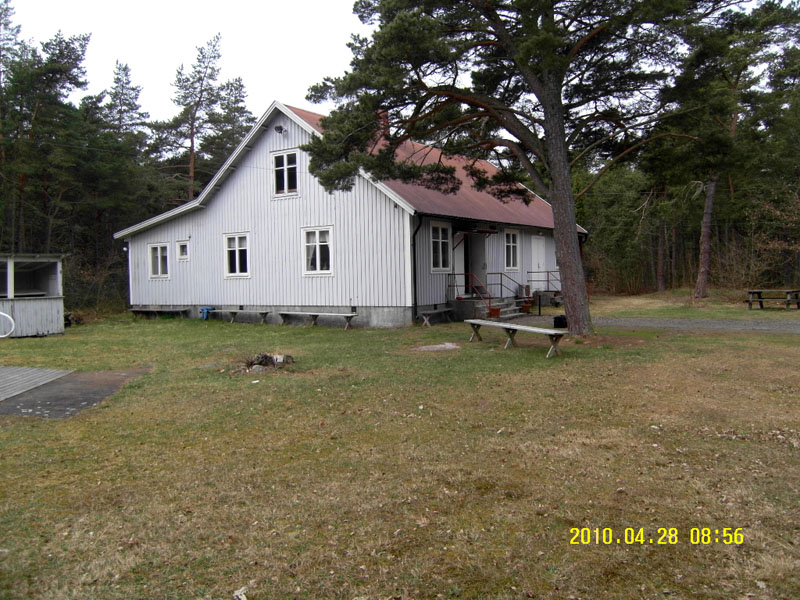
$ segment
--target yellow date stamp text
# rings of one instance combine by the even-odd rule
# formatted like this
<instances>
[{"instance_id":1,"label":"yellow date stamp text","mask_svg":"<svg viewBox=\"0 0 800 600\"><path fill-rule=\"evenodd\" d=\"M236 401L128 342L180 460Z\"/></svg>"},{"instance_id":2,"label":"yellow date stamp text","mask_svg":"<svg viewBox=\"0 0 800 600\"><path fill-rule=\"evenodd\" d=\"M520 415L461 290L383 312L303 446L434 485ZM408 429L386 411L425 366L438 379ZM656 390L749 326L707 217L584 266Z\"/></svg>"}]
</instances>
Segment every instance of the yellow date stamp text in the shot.
<instances>
[{"instance_id":1,"label":"yellow date stamp text","mask_svg":"<svg viewBox=\"0 0 800 600\"><path fill-rule=\"evenodd\" d=\"M742 528L720 528L696 527L690 528L688 538L679 534L678 528L669 528L663 527L650 530L641 527L637 528L627 527L621 530L610 528L570 528L570 545L645 545L649 544L660 545L674 545L687 541L693 545L711 545L715 544L740 545L744 543L744 536Z\"/></svg>"}]
</instances>

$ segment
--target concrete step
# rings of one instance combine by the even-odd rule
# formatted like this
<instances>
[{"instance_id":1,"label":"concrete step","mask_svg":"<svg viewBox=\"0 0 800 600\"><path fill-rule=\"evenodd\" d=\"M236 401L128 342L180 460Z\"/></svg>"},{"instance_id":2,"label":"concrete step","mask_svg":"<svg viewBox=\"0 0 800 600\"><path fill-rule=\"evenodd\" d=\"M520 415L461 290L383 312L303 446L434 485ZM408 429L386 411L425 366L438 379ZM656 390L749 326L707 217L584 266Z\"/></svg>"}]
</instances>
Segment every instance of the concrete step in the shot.
<instances>
[{"instance_id":1,"label":"concrete step","mask_svg":"<svg viewBox=\"0 0 800 600\"><path fill-rule=\"evenodd\" d=\"M525 316L530 316L525 313L524 313L517 311L518 312L501 313L500 317L498 317L502 320L510 320Z\"/></svg>"}]
</instances>

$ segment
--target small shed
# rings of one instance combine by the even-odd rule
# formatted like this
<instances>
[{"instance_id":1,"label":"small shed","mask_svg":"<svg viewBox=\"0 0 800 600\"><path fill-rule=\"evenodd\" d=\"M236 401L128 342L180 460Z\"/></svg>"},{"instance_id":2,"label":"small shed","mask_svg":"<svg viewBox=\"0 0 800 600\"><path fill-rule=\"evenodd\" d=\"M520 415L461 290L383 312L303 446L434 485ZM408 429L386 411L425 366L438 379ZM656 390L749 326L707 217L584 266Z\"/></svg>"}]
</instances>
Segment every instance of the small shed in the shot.
<instances>
[{"instance_id":1,"label":"small shed","mask_svg":"<svg viewBox=\"0 0 800 600\"><path fill-rule=\"evenodd\" d=\"M64 333L64 317L62 275L62 265L63 255L23 254L0 254L0 311L9 315L14 319L16 325L12 337L44 336ZM0 323L0 327L7 327L8 323Z\"/></svg>"}]
</instances>

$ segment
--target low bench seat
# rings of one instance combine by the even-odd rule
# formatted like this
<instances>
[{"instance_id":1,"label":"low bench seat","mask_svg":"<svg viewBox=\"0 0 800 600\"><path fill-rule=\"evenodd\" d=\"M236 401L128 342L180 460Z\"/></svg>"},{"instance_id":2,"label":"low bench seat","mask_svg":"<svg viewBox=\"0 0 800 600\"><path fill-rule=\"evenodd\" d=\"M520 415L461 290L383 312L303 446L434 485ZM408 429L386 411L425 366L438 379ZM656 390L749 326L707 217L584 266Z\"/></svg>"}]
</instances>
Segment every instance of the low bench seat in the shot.
<instances>
[{"instance_id":1,"label":"low bench seat","mask_svg":"<svg viewBox=\"0 0 800 600\"><path fill-rule=\"evenodd\" d=\"M212 313L227 313L230 318L230 323L234 323L238 314L254 314L259 315L261 324L265 324L269 311L250 310L228 309L214 309L207 312Z\"/></svg>"},{"instance_id":2,"label":"low bench seat","mask_svg":"<svg viewBox=\"0 0 800 600\"><path fill-rule=\"evenodd\" d=\"M286 324L288 316L309 316L311 319L311 325L316 327L318 317L341 317L345 319L345 330L349 329L352 319L359 315L356 313L336 313L312 311L277 311L282 320L282 324Z\"/></svg>"},{"instance_id":3,"label":"low bench seat","mask_svg":"<svg viewBox=\"0 0 800 600\"><path fill-rule=\"evenodd\" d=\"M479 331L481 326L500 328L504 330L508 337L504 348L507 349L512 346L516 346L515 335L520 331L545 335L549 338L551 345L547 354L547 359L560 354L558 344L567 331L561 330L544 328L493 321L477 319L472 319L464 321L472 326L472 334L469 341L471 342L476 339L482 341Z\"/></svg>"},{"instance_id":4,"label":"low bench seat","mask_svg":"<svg viewBox=\"0 0 800 600\"><path fill-rule=\"evenodd\" d=\"M138 306L129 308L128 311L135 315L152 316L157 316L161 314L169 314L178 315L182 317L188 316L191 307L182 306L184 307L169 307L147 306Z\"/></svg>"},{"instance_id":5,"label":"low bench seat","mask_svg":"<svg viewBox=\"0 0 800 600\"><path fill-rule=\"evenodd\" d=\"M448 322L452 321L450 314L455 310L452 308L443 307L441 308L426 310L419 311L419 315L422 317L424 326L431 327L432 325L429 319L435 315L442 314L447 318Z\"/></svg>"}]
</instances>

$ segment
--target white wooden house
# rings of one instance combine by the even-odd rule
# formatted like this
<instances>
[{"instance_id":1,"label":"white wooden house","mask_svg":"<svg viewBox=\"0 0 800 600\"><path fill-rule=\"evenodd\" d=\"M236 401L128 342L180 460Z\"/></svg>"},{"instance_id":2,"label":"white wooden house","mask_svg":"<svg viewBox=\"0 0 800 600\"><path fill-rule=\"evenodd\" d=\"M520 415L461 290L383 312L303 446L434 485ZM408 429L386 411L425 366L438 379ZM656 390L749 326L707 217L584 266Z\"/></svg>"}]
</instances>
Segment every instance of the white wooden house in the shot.
<instances>
[{"instance_id":1,"label":"white wooden house","mask_svg":"<svg viewBox=\"0 0 800 600\"><path fill-rule=\"evenodd\" d=\"M308 171L308 156L298 148L320 132L320 115L274 102L196 200L114 234L128 242L130 302L133 307L188 307L195 317L203 307L270 311L270 321L281 311L357 312L356 326L394 326L412 323L419 312L477 295L515 296L524 285L534 289L559 289L554 247L551 205L537 197L528 206L518 201L504 203L472 187L457 159L443 159L456 166L465 181L459 193L452 195L397 181L377 181L366 175L358 178L352 190L328 193ZM439 160L438 151L408 142L402 149L411 160Z\"/></svg>"}]
</instances>

